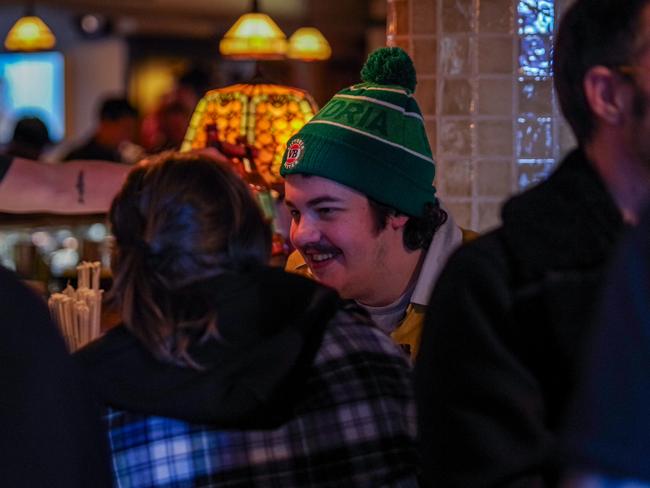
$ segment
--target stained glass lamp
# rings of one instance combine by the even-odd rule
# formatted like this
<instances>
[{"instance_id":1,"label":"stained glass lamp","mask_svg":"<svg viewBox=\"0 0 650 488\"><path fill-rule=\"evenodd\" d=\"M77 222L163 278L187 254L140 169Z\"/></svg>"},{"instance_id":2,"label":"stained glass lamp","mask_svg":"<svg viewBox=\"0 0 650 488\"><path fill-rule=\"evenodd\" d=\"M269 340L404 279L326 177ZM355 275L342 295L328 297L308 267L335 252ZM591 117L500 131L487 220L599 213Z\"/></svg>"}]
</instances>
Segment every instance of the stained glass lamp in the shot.
<instances>
[{"instance_id":1,"label":"stained glass lamp","mask_svg":"<svg viewBox=\"0 0 650 488\"><path fill-rule=\"evenodd\" d=\"M205 148L212 145L218 147L220 143L235 145L243 142L252 149L255 166L266 182L271 186L282 181L279 172L282 156L288 139L313 117L317 110L317 106L311 96L303 90L281 85L260 83L258 84L238 84L210 91L199 101L190 122L180 151L186 151Z\"/></svg>"}]
</instances>

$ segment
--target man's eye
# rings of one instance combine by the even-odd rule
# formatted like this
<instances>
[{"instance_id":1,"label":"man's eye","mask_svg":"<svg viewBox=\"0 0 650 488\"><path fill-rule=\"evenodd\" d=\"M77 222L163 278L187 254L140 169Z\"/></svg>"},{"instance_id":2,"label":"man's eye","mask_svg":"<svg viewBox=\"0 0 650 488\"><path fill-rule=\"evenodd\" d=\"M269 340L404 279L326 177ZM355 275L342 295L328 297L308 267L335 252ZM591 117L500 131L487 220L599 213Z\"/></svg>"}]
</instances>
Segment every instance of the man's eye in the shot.
<instances>
[{"instance_id":1,"label":"man's eye","mask_svg":"<svg viewBox=\"0 0 650 488\"><path fill-rule=\"evenodd\" d=\"M335 211L334 210L333 208L325 207L321 207L323 208L319 208L316 210L319 215L326 216L331 214Z\"/></svg>"},{"instance_id":2,"label":"man's eye","mask_svg":"<svg viewBox=\"0 0 650 488\"><path fill-rule=\"evenodd\" d=\"M293 209L289 212L293 220L297 221L300 217L300 212L297 210Z\"/></svg>"}]
</instances>

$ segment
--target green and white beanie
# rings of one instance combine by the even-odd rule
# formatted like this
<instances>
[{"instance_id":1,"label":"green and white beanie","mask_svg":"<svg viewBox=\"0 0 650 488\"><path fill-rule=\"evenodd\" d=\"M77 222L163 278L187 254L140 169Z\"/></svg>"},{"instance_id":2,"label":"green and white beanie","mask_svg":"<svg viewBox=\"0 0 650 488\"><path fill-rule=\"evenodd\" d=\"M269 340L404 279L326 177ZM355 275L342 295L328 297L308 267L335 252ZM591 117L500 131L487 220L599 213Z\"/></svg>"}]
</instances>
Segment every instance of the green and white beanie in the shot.
<instances>
[{"instance_id":1,"label":"green and white beanie","mask_svg":"<svg viewBox=\"0 0 650 488\"><path fill-rule=\"evenodd\" d=\"M354 189L377 201L410 216L422 216L426 203L436 203L434 181L435 167L425 130L423 118L413 94L416 83L415 69L407 53L399 47L377 49L371 54L361 72L362 83L341 90L296 134L288 141L281 168L281 175L303 174L320 176L337 182Z\"/></svg>"}]
</instances>

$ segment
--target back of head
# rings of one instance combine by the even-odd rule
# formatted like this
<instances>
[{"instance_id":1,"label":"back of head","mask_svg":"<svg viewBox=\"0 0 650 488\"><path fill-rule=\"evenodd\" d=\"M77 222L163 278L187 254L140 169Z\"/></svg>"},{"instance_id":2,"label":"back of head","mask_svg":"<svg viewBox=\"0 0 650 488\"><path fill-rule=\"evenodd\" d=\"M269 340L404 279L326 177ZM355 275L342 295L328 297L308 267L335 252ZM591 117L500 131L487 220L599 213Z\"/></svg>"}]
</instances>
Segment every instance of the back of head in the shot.
<instances>
[{"instance_id":1,"label":"back of head","mask_svg":"<svg viewBox=\"0 0 650 488\"><path fill-rule=\"evenodd\" d=\"M554 81L563 114L571 126L579 143L588 142L593 134L594 126L594 118L585 96L583 85L585 75L592 67L600 65L612 68L631 64L640 49L638 35L642 9L650 4L650 0L577 0L566 12L561 21L554 51Z\"/></svg>"},{"instance_id":2,"label":"back of head","mask_svg":"<svg viewBox=\"0 0 650 488\"><path fill-rule=\"evenodd\" d=\"M210 79L211 77L209 71L199 66L194 66L180 76L178 83L179 86L189 88L197 98L201 98L208 90L210 86Z\"/></svg>"},{"instance_id":3,"label":"back of head","mask_svg":"<svg viewBox=\"0 0 650 488\"><path fill-rule=\"evenodd\" d=\"M31 159L38 159L45 146L51 143L48 129L44 122L40 119L36 117L25 117L18 120L15 127L8 151L11 155Z\"/></svg>"},{"instance_id":4,"label":"back of head","mask_svg":"<svg viewBox=\"0 0 650 488\"><path fill-rule=\"evenodd\" d=\"M137 118L138 114L137 110L130 103L126 98L118 97L111 97L103 100L100 106L99 115L100 120L113 121L127 117L132 118Z\"/></svg>"},{"instance_id":5,"label":"back of head","mask_svg":"<svg viewBox=\"0 0 650 488\"><path fill-rule=\"evenodd\" d=\"M177 153L167 153L134 168L113 203L109 214L116 245L112 295L121 310L125 324L155 356L168 361L193 364L186 351L195 340L215 332L216 309L209 299L211 292L206 280L227 273L244 273L267 263L270 252L270 230L246 184L228 167L208 158Z\"/></svg>"}]
</instances>

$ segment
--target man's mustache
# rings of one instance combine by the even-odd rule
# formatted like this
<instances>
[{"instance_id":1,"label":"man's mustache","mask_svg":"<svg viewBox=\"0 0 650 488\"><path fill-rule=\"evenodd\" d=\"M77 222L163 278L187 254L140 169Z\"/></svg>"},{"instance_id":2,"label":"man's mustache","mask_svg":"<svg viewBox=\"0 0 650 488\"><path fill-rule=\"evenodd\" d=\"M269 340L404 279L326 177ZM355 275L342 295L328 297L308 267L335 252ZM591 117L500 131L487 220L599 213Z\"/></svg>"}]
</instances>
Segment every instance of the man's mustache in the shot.
<instances>
[{"instance_id":1,"label":"man's mustache","mask_svg":"<svg viewBox=\"0 0 650 488\"><path fill-rule=\"evenodd\" d=\"M301 252L307 254L336 254L340 253L340 249L330 245L323 243L311 243L304 246L299 247Z\"/></svg>"}]
</instances>

